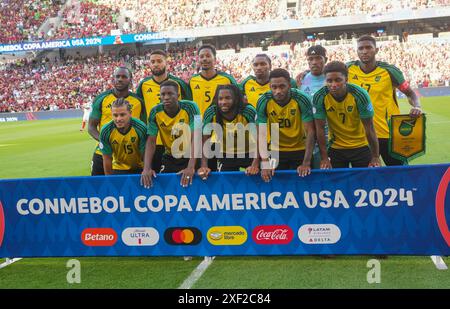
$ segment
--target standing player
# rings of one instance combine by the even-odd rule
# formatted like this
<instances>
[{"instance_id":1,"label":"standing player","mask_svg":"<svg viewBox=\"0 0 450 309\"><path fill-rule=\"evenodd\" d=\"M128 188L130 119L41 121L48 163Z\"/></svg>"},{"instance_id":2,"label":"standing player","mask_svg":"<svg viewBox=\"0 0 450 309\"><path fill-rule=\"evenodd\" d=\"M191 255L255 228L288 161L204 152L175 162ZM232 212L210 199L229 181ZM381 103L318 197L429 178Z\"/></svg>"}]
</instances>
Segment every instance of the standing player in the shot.
<instances>
[{"instance_id":1,"label":"standing player","mask_svg":"<svg viewBox=\"0 0 450 309\"><path fill-rule=\"evenodd\" d=\"M160 87L161 83L167 80L174 80L178 85L179 100L192 100L192 94L188 85L181 79L171 74L167 70L167 54L162 50L156 50L150 53L150 68L152 75L141 80L137 88L136 93L143 100L147 112L146 121L147 122L153 107L160 103ZM153 170L160 171L162 155L164 151L164 147L162 144L161 139L158 135L155 153L153 164Z\"/></svg>"},{"instance_id":2,"label":"standing player","mask_svg":"<svg viewBox=\"0 0 450 309\"><path fill-rule=\"evenodd\" d=\"M200 73L192 76L189 83L193 98L193 101L197 103L202 116L211 103L215 95L216 89L218 85L222 85L231 84L238 85L234 78L231 75L215 70L216 56L216 49L211 45L206 44L200 47L197 52L201 69Z\"/></svg>"},{"instance_id":3,"label":"standing player","mask_svg":"<svg viewBox=\"0 0 450 309\"><path fill-rule=\"evenodd\" d=\"M111 107L113 120L102 127L100 134L100 139L99 148L103 155L103 163L105 175L118 174L141 174L143 167L143 157L147 138L146 131L146 127L145 123L131 116L131 106L129 102L123 98L119 98L113 102Z\"/></svg>"},{"instance_id":4,"label":"standing player","mask_svg":"<svg viewBox=\"0 0 450 309\"><path fill-rule=\"evenodd\" d=\"M270 90L269 77L271 69L272 69L270 57L266 54L258 54L253 58L252 64L254 75L249 76L242 82L241 87L243 93L246 97L249 104L256 108L259 97L263 94ZM291 79L291 88L298 88L295 80Z\"/></svg>"},{"instance_id":5,"label":"standing player","mask_svg":"<svg viewBox=\"0 0 450 309\"><path fill-rule=\"evenodd\" d=\"M212 128L211 124L216 124L220 126L222 138L218 143L221 147L222 156L217 160L220 167L220 171L238 171L242 168L246 168L247 174L257 174L259 171L259 162L256 157L256 127L253 125L253 137L252 134L252 128L247 125L251 124L255 124L256 111L252 105L244 103L243 97L238 87L234 85L220 85L213 100L213 104L206 110L203 122L203 144L212 136ZM198 171L198 174L202 179L206 179L211 171L208 167L208 158L203 152L201 167ZM253 160L251 154L251 153L253 153Z\"/></svg>"},{"instance_id":6,"label":"standing player","mask_svg":"<svg viewBox=\"0 0 450 309\"><path fill-rule=\"evenodd\" d=\"M92 105L91 102L85 102L83 105L83 113L82 124L80 130L80 131L84 131L86 124L89 120L89 117L92 109Z\"/></svg>"},{"instance_id":7,"label":"standing player","mask_svg":"<svg viewBox=\"0 0 450 309\"><path fill-rule=\"evenodd\" d=\"M314 94L313 103L317 137L322 159L320 167L324 169L331 168L348 168L350 164L353 167L371 167L380 166L378 142L372 120L374 113L370 98L366 91L362 88L353 84L348 84L348 70L343 62L333 61L326 65L324 69L324 73L326 77L326 85ZM325 120L328 122L329 130L330 148L327 154L324 130ZM328 156L332 163L328 160Z\"/></svg>"},{"instance_id":8,"label":"standing player","mask_svg":"<svg viewBox=\"0 0 450 309\"><path fill-rule=\"evenodd\" d=\"M357 53L360 60L351 62L347 64L349 72L349 83L355 84L367 90L371 99L375 113L374 118L374 125L378 138L380 149L380 153L384 161L387 166L398 165L403 165L403 162L390 156L388 149L389 133L389 123L391 116L400 114L399 108L396 95L396 88L406 95L411 106L410 116L417 117L422 113L419 99L405 79L401 71L396 67L387 63L376 61L376 55L378 51L375 39L368 35L360 37L357 41Z\"/></svg>"},{"instance_id":9,"label":"standing player","mask_svg":"<svg viewBox=\"0 0 450 309\"><path fill-rule=\"evenodd\" d=\"M311 100L309 96L297 89L290 88L290 75L285 69L275 69L270 74L270 86L271 90L262 95L258 101L257 110L258 138L258 147L260 159L266 165L269 160L268 153L260 150L264 149L263 144L269 143L271 152L278 152L279 159L277 163L277 169L288 170L296 169L299 175L303 177L310 173L311 157L314 144L315 131L312 110ZM274 174L274 169L262 166L261 176L264 181L269 182ZM273 140L274 132L270 131L273 124L277 124L279 132L279 142L277 146ZM269 130L271 138L270 143L267 138L267 130Z\"/></svg>"},{"instance_id":10,"label":"standing player","mask_svg":"<svg viewBox=\"0 0 450 309\"><path fill-rule=\"evenodd\" d=\"M215 70L216 56L216 50L213 45L205 44L198 48L198 58L201 68L200 73L192 76L189 82L189 84L193 97L193 101L199 106L200 114L203 117L205 111L211 104L213 98L214 98L216 90L219 85L233 84L238 86L237 82L231 75ZM211 159L209 162L209 166L213 171L217 170L217 160ZM212 146L214 149L215 145Z\"/></svg>"},{"instance_id":11,"label":"standing player","mask_svg":"<svg viewBox=\"0 0 450 309\"><path fill-rule=\"evenodd\" d=\"M178 83L169 80L161 84L161 104L156 105L151 111L147 127L148 138L146 144L144 160L144 168L141 178L141 184L148 189L152 184L152 177L156 176L155 172L152 168L153 157L155 152L157 135L160 134L162 142L165 148L165 152L162 158L162 164L166 167L161 171L164 173L182 173L181 185L185 187L192 183L193 177L195 173L195 168L196 160L194 154L194 118L200 117L198 108L194 102L185 100L178 101ZM183 141L177 145L175 143L178 141ZM185 149L187 144L190 149ZM186 156L187 150L189 152Z\"/></svg>"},{"instance_id":12,"label":"standing player","mask_svg":"<svg viewBox=\"0 0 450 309\"><path fill-rule=\"evenodd\" d=\"M139 97L129 90L131 83L132 75L129 69L125 67L119 67L114 70L113 81L114 88L106 91L97 96L94 100L89 120L88 132L95 140L99 141L99 132L105 124L112 120L111 107L112 102L113 102L119 98L124 98L131 104L131 113L132 117L140 119L144 122L146 115L145 106ZM104 175L103 162L102 154L97 145L97 146L92 159L91 170L91 175Z\"/></svg>"}]
</instances>

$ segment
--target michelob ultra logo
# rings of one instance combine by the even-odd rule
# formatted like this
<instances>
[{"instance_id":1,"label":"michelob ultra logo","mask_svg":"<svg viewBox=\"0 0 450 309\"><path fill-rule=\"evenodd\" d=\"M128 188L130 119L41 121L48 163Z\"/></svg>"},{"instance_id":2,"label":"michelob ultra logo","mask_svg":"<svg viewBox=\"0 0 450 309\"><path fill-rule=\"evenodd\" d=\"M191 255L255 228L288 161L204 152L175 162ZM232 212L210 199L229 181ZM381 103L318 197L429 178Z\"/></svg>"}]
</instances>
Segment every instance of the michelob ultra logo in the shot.
<instances>
[{"instance_id":1,"label":"michelob ultra logo","mask_svg":"<svg viewBox=\"0 0 450 309\"><path fill-rule=\"evenodd\" d=\"M207 234L207 238L210 243L214 245L241 245L245 243L248 237L247 232L243 227L239 226L214 226L208 230Z\"/></svg>"},{"instance_id":2,"label":"michelob ultra logo","mask_svg":"<svg viewBox=\"0 0 450 309\"><path fill-rule=\"evenodd\" d=\"M124 230L121 235L122 241L128 246L153 246L158 243L159 239L159 235L158 231L154 228L150 227L131 227Z\"/></svg>"},{"instance_id":3,"label":"michelob ultra logo","mask_svg":"<svg viewBox=\"0 0 450 309\"><path fill-rule=\"evenodd\" d=\"M1 246L3 241L5 226L5 220L4 216L3 207L1 201L0 202L0 248Z\"/></svg>"},{"instance_id":4,"label":"michelob ultra logo","mask_svg":"<svg viewBox=\"0 0 450 309\"><path fill-rule=\"evenodd\" d=\"M171 245L195 245L199 244L202 238L202 234L201 234L200 230L194 227L173 227L166 230L164 234L164 238L167 243Z\"/></svg>"}]
</instances>

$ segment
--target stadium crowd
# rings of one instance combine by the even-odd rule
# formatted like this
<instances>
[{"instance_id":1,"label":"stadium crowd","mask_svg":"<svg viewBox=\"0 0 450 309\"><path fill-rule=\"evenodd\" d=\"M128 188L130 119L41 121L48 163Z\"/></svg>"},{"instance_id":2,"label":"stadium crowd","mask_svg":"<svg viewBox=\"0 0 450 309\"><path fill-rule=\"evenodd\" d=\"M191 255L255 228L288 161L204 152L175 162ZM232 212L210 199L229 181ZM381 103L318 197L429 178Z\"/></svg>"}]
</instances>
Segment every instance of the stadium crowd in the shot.
<instances>
[{"instance_id":1,"label":"stadium crowd","mask_svg":"<svg viewBox=\"0 0 450 309\"><path fill-rule=\"evenodd\" d=\"M93 57L69 57L61 62L28 63L24 62L4 66L0 71L0 112L47 110L51 108L65 109L70 108L79 108L84 102L88 102L96 95L110 86L112 71L115 66L125 63L129 65L134 73L133 79L135 87L142 78L150 75L148 54L144 56L128 55L121 57L113 55ZM448 86L450 79L450 43L425 43L413 42L401 43L394 40L379 44L380 49L377 59L397 65L402 71L413 87ZM277 52L269 53L272 59L273 68L279 67L288 69L294 76L306 69L307 65L305 54L307 48L300 44L280 48ZM239 82L252 73L251 60L256 52L248 52L244 50L240 53L218 54L217 69L233 75ZM170 72L186 81L197 71L197 66L195 49L191 47L181 47L170 50L168 59ZM344 45L326 46L329 61L336 60L344 62L357 59L355 48L352 44Z\"/></svg>"},{"instance_id":2,"label":"stadium crowd","mask_svg":"<svg viewBox=\"0 0 450 309\"><path fill-rule=\"evenodd\" d=\"M254 23L292 18L298 19L365 14L375 15L406 8L418 8L442 6L449 6L448 0L402 0L398 1L378 0L359 0L353 1L325 0L301 0L297 10L283 7L278 0L243 0L239 1L223 0L208 1L204 0L175 0L171 1L159 0L150 1L142 0L77 0L68 5L60 13L62 22L58 25L53 25L52 29L47 33L45 39L62 39L93 36L110 35L112 29L120 29L123 33L185 29ZM1 2L0 11L0 20L4 30L0 35L0 43L11 43L45 38L43 33L38 33L38 29L47 17L56 17L61 7L58 0L8 0ZM118 23L122 12L124 21Z\"/></svg>"}]
</instances>

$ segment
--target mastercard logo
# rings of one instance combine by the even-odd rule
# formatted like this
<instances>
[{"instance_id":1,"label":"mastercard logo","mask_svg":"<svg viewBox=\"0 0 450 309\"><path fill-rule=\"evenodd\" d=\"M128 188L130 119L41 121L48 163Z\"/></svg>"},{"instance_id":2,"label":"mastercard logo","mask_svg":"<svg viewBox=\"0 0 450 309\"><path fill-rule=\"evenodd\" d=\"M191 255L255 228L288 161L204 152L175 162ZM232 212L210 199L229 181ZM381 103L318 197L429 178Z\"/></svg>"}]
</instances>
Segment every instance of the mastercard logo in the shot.
<instances>
[{"instance_id":1,"label":"mastercard logo","mask_svg":"<svg viewBox=\"0 0 450 309\"><path fill-rule=\"evenodd\" d=\"M202 239L202 235L199 229L192 227L175 227L169 228L164 232L164 238L167 243L171 245L196 245L200 243Z\"/></svg>"}]
</instances>

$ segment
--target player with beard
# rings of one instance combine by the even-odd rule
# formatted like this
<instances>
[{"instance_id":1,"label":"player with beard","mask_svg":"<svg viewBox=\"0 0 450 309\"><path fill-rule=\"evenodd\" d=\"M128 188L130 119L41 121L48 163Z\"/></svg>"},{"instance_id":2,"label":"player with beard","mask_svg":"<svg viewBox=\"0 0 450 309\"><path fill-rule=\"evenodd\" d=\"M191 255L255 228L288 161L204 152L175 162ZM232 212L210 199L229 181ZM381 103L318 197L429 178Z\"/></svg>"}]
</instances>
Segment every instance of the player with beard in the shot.
<instances>
[{"instance_id":1,"label":"player with beard","mask_svg":"<svg viewBox=\"0 0 450 309\"><path fill-rule=\"evenodd\" d=\"M99 133L103 126L112 120L112 115L111 104L119 98L123 98L127 100L131 107L131 116L144 121L146 120L146 112L145 105L137 95L129 91L131 85L132 75L131 71L126 67L117 67L114 71L113 78L114 76L113 84L115 88L105 91L96 97L92 105L92 111L89 118L88 131L89 133L95 140L99 141ZM91 176L104 175L103 161L102 154L97 143L97 146L92 159L91 168Z\"/></svg>"},{"instance_id":2,"label":"player with beard","mask_svg":"<svg viewBox=\"0 0 450 309\"><path fill-rule=\"evenodd\" d=\"M167 54L162 50L155 50L150 55L150 68L152 75L141 80L137 88L137 94L145 103L147 113L146 122L148 121L148 118L153 107L160 103L160 86L164 81L171 80L178 84L178 88L179 100L192 100L192 94L188 85L181 79L171 74L167 70ZM161 162L164 149L160 136L157 137L155 155L153 161L153 170L160 172L161 167Z\"/></svg>"}]
</instances>

